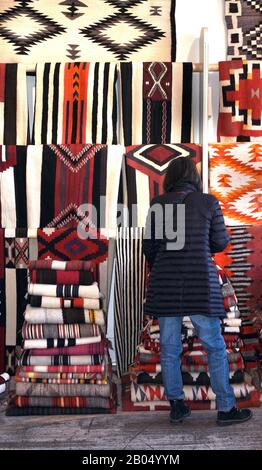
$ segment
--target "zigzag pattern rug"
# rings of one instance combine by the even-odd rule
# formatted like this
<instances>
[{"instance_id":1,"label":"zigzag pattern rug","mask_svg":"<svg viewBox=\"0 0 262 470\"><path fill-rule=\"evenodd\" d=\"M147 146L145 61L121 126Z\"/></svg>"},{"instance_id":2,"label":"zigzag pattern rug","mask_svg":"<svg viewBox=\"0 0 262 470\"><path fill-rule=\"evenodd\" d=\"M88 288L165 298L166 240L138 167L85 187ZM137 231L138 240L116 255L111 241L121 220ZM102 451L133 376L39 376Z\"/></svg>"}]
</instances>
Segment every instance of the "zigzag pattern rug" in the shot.
<instances>
[{"instance_id":1,"label":"zigzag pattern rug","mask_svg":"<svg viewBox=\"0 0 262 470\"><path fill-rule=\"evenodd\" d=\"M227 54L229 59L240 57L251 60L254 59L262 60L262 5L261 0L225 0L225 16L228 33L227 37L228 41Z\"/></svg>"},{"instance_id":2,"label":"zigzag pattern rug","mask_svg":"<svg viewBox=\"0 0 262 470\"><path fill-rule=\"evenodd\" d=\"M262 224L262 198L261 194L262 176L262 144L258 143L231 143L226 144L209 144L210 166L210 190L218 199L221 205L225 219L227 225L258 224Z\"/></svg>"},{"instance_id":3,"label":"zigzag pattern rug","mask_svg":"<svg viewBox=\"0 0 262 470\"><path fill-rule=\"evenodd\" d=\"M121 104L122 116L120 142L126 145L149 144L161 144L179 142L190 142L194 140L191 134L192 108L192 63L145 62L147 63L120 63L121 90Z\"/></svg>"},{"instance_id":4,"label":"zigzag pattern rug","mask_svg":"<svg viewBox=\"0 0 262 470\"><path fill-rule=\"evenodd\" d=\"M262 99L261 93L262 75L262 62L258 60L249 61L238 59L219 63L220 97L218 124L217 132L218 140L222 142L245 141L262 141Z\"/></svg>"},{"instance_id":5,"label":"zigzag pattern rug","mask_svg":"<svg viewBox=\"0 0 262 470\"><path fill-rule=\"evenodd\" d=\"M28 122L27 99L26 68L21 64L1 64L0 65L0 145L5 144L27 145L27 126ZM1 159L0 167L6 162L5 155L1 154ZM1 63L3 60L1 50Z\"/></svg>"},{"instance_id":6,"label":"zigzag pattern rug","mask_svg":"<svg viewBox=\"0 0 262 470\"><path fill-rule=\"evenodd\" d=\"M37 63L40 56L43 62L66 62L70 60L77 61L99 61L103 62L121 60L141 61L158 59L168 61L176 59L175 11L176 0L170 0L112 0L13 0L2 0L0 7L0 49L3 62Z\"/></svg>"},{"instance_id":7,"label":"zigzag pattern rug","mask_svg":"<svg viewBox=\"0 0 262 470\"><path fill-rule=\"evenodd\" d=\"M0 174L1 226L7 228L15 228L62 227L75 226L81 221L91 226L112 228L116 228L118 194L124 147L120 146L90 145L60 145L40 146L0 147L0 153L5 154L7 165ZM91 204L97 209L92 211L89 205L81 208L82 204ZM89 215L84 215L87 210Z\"/></svg>"},{"instance_id":8,"label":"zigzag pattern rug","mask_svg":"<svg viewBox=\"0 0 262 470\"><path fill-rule=\"evenodd\" d=\"M262 225L243 225L241 226L235 226L227 227L230 235L230 243L224 252L215 255L215 259L218 264L224 268L232 283L235 290L238 301L238 305L241 315L247 316L254 313L257 303L262 301L262 286L261 271L262 249Z\"/></svg>"}]
</instances>

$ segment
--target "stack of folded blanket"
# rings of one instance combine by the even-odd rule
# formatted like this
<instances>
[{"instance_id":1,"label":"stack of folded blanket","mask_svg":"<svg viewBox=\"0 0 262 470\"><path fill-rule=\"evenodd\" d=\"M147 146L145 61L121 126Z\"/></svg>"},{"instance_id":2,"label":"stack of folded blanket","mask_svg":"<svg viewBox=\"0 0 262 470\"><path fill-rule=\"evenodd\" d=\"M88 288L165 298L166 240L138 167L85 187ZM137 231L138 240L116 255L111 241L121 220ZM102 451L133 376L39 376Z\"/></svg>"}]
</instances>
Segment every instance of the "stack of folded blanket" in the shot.
<instances>
[{"instance_id":1,"label":"stack of folded blanket","mask_svg":"<svg viewBox=\"0 0 262 470\"><path fill-rule=\"evenodd\" d=\"M28 301L24 315L24 322L22 330L23 341L22 350L15 378L16 382L15 396L11 397L7 411L7 415L41 414L114 413L116 408L115 393L115 388L112 382L112 370L108 351L109 343L106 337L106 324L104 312L102 308L102 297L97 283L94 278L94 272L90 263L82 261L69 261L65 262L57 261L42 260L30 262L29 268Z\"/></svg>"},{"instance_id":2,"label":"stack of folded blanket","mask_svg":"<svg viewBox=\"0 0 262 470\"><path fill-rule=\"evenodd\" d=\"M138 352L129 370L129 375L123 377L122 398L123 411L170 409L170 405L166 400L162 379L160 359L160 338L158 321L147 317L141 336L141 343L138 347ZM227 349L230 373L230 379L239 407L254 406L260 406L260 393L256 389L250 377L246 375L241 349L243 345L241 335L243 328L233 287L222 269L218 265L217 268L227 317L221 321L221 327ZM182 335L183 351L181 359L181 367L183 379L185 398L192 409L216 409L215 396L210 385L207 356L197 336L192 323L189 317L183 317Z\"/></svg>"}]
</instances>

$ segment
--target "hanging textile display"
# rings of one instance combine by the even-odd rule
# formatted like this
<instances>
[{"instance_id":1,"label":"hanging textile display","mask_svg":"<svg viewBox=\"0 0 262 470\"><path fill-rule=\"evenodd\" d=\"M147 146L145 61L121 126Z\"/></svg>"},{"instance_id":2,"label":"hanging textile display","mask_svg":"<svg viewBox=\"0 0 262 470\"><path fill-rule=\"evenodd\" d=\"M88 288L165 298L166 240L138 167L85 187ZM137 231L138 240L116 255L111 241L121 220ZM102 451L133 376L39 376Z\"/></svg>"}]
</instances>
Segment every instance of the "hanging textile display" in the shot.
<instances>
[{"instance_id":1,"label":"hanging textile display","mask_svg":"<svg viewBox=\"0 0 262 470\"><path fill-rule=\"evenodd\" d=\"M262 208L261 204L262 200L261 192L262 178L262 144L258 143L229 143L225 144L209 144L210 168L210 191L217 197L220 202L227 225L258 224L262 224Z\"/></svg>"},{"instance_id":2,"label":"hanging textile display","mask_svg":"<svg viewBox=\"0 0 262 470\"><path fill-rule=\"evenodd\" d=\"M80 220L85 219L85 211L89 212L87 221L91 226L112 228L116 228L118 194L124 147L119 145L114 146L73 144L65 146L52 145L19 147L2 147L1 149L9 158L10 166L0 173L1 195L1 227L11 228L20 227L26 228L76 226ZM81 209L82 204L91 204L95 206L96 212L92 213L85 206Z\"/></svg>"},{"instance_id":3,"label":"hanging textile display","mask_svg":"<svg viewBox=\"0 0 262 470\"><path fill-rule=\"evenodd\" d=\"M239 58L239 57L250 60L255 59L262 60L262 7L261 0L225 0L225 17L227 28L227 59Z\"/></svg>"},{"instance_id":4,"label":"hanging textile display","mask_svg":"<svg viewBox=\"0 0 262 470\"><path fill-rule=\"evenodd\" d=\"M259 60L247 61L238 59L219 63L220 98L217 135L220 142L244 141L251 141L262 140L262 120L261 115L262 107L261 84L262 66Z\"/></svg>"},{"instance_id":5,"label":"hanging textile display","mask_svg":"<svg viewBox=\"0 0 262 470\"><path fill-rule=\"evenodd\" d=\"M21 64L0 64L0 145L5 144L27 145L28 118L27 97L26 72L26 68ZM6 162L5 154L1 152L0 165ZM1 55L1 62L3 59L1 46L0 45Z\"/></svg>"},{"instance_id":6,"label":"hanging textile display","mask_svg":"<svg viewBox=\"0 0 262 470\"><path fill-rule=\"evenodd\" d=\"M161 144L177 142L191 142L192 120L192 63L150 62L141 63L120 63L120 69L121 91L121 117L120 142L126 145L149 144Z\"/></svg>"},{"instance_id":7,"label":"hanging textile display","mask_svg":"<svg viewBox=\"0 0 262 470\"><path fill-rule=\"evenodd\" d=\"M2 0L0 8L0 46L3 62L36 63L40 58L47 58L52 62L56 61L81 60L97 61L152 60L157 57L161 60L176 60L175 10L176 0L140 0L136 1L124 0L89 0L82 1L40 0L14 1Z\"/></svg>"},{"instance_id":8,"label":"hanging textile display","mask_svg":"<svg viewBox=\"0 0 262 470\"><path fill-rule=\"evenodd\" d=\"M147 213L150 206L150 202L154 197L163 192L163 182L167 168L171 160L180 157L188 157L193 159L199 172L201 172L202 149L200 145L190 144L170 144L160 145L143 145L126 147L125 160L126 188L128 207L130 219L129 223L134 226L143 227L145 224ZM132 205L136 205L136 212L131 221Z\"/></svg>"},{"instance_id":9,"label":"hanging textile display","mask_svg":"<svg viewBox=\"0 0 262 470\"><path fill-rule=\"evenodd\" d=\"M77 144L82 143L117 144L117 112L116 93L117 65L112 63L99 63L75 62L73 63L36 64L36 94L33 141L36 144Z\"/></svg>"},{"instance_id":10,"label":"hanging textile display","mask_svg":"<svg viewBox=\"0 0 262 470\"><path fill-rule=\"evenodd\" d=\"M145 287L146 265L145 258L142 252L143 236L143 229L139 228L121 228L117 230L116 249L115 280L114 300L115 338L115 343L118 371L120 376L128 369L128 365L132 362L136 352L139 336L143 321L143 303L145 296Z\"/></svg>"}]
</instances>

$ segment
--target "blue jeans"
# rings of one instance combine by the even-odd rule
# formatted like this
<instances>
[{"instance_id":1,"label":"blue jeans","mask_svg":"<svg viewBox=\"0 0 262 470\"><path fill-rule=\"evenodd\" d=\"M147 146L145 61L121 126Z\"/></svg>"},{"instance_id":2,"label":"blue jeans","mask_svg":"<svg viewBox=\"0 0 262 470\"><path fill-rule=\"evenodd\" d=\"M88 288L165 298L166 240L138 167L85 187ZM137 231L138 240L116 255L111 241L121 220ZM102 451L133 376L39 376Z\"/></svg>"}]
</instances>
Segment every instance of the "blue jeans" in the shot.
<instances>
[{"instance_id":1,"label":"blue jeans","mask_svg":"<svg viewBox=\"0 0 262 470\"><path fill-rule=\"evenodd\" d=\"M207 354L211 385L216 397L217 409L220 411L229 411L236 403L232 387L229 382L229 368L225 343L221 331L220 322L219 318L200 315L192 315L191 320L204 349ZM158 317L160 328L161 362L162 376L166 394L168 400L180 399L184 398L182 377L181 370L181 355L182 351L181 330L183 317Z\"/></svg>"}]
</instances>

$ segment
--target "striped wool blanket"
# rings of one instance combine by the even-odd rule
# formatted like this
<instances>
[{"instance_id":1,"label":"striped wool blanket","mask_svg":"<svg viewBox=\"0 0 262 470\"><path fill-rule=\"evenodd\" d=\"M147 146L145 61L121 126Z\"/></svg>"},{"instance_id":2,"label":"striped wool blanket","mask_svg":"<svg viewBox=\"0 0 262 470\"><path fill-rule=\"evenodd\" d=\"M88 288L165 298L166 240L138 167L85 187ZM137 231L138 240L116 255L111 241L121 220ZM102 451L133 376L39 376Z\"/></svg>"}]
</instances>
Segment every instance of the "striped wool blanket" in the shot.
<instances>
[{"instance_id":1,"label":"striped wool blanket","mask_svg":"<svg viewBox=\"0 0 262 470\"><path fill-rule=\"evenodd\" d=\"M34 324L62 324L89 323L96 324L101 326L105 326L105 321L104 314L103 310L84 309L72 308L45 308L41 307L37 308L27 305L24 316L26 322Z\"/></svg>"},{"instance_id":2,"label":"striped wool blanket","mask_svg":"<svg viewBox=\"0 0 262 470\"><path fill-rule=\"evenodd\" d=\"M24 340L23 345L23 349L27 350L37 348L42 349L62 347L70 347L80 345L99 343L102 339L100 334L97 336L86 337L80 338L73 338L65 339L67 338L53 339L52 338L46 339L28 339Z\"/></svg>"},{"instance_id":3,"label":"striped wool blanket","mask_svg":"<svg viewBox=\"0 0 262 470\"><path fill-rule=\"evenodd\" d=\"M39 356L66 355L70 356L85 355L101 354L102 355L106 353L107 347L107 343L104 339L101 342L95 343L80 345L66 347L46 348L36 348L28 350L30 356Z\"/></svg>"},{"instance_id":4,"label":"striped wool blanket","mask_svg":"<svg viewBox=\"0 0 262 470\"><path fill-rule=\"evenodd\" d=\"M72 260L70 261L60 261L48 259L44 259L42 260L35 260L29 261L29 266L28 266L30 271L35 270L44 270L42 269L54 270L59 271L57 270L68 271L88 271L92 270L93 264L91 261Z\"/></svg>"},{"instance_id":5,"label":"striped wool blanket","mask_svg":"<svg viewBox=\"0 0 262 470\"><path fill-rule=\"evenodd\" d=\"M38 366L36 365L43 366L53 365L56 366L63 365L67 366L72 365L98 365L102 363L104 356L96 354L97 355L82 355L70 356L66 355L48 356L49 355L41 356L31 356L29 351L23 351L18 361L18 366Z\"/></svg>"},{"instance_id":6,"label":"striped wool blanket","mask_svg":"<svg viewBox=\"0 0 262 470\"><path fill-rule=\"evenodd\" d=\"M29 302L32 307L41 308L39 307L46 308L69 308L90 309L97 310L101 309L102 305L102 301L101 296L98 298L68 298L45 296L38 296L30 295L29 298Z\"/></svg>"},{"instance_id":7,"label":"striped wool blanket","mask_svg":"<svg viewBox=\"0 0 262 470\"><path fill-rule=\"evenodd\" d=\"M30 295L43 296L71 298L78 298L76 297L85 298L91 298L98 299L100 296L98 285L96 282L89 286L78 285L74 285L68 284L70 285L60 284L55 285L49 284L50 285L42 284L35 284L29 283L28 288L28 292Z\"/></svg>"},{"instance_id":8,"label":"striped wool blanket","mask_svg":"<svg viewBox=\"0 0 262 470\"><path fill-rule=\"evenodd\" d=\"M31 283L36 284L36 283L41 284L56 285L54 284L63 285L80 285L89 286L93 284L94 280L94 274L92 270L86 271L71 271L40 269L35 269L29 272Z\"/></svg>"},{"instance_id":9,"label":"striped wool blanket","mask_svg":"<svg viewBox=\"0 0 262 470\"><path fill-rule=\"evenodd\" d=\"M25 396L24 396L15 396L15 405L19 407L45 407L76 408L95 408L110 409L114 407L114 402L111 398L97 397L74 396L52 397Z\"/></svg>"},{"instance_id":10,"label":"striped wool blanket","mask_svg":"<svg viewBox=\"0 0 262 470\"><path fill-rule=\"evenodd\" d=\"M54 324L30 324L24 321L22 329L22 337L25 339L30 339L69 338L86 338L95 336L98 337L101 333L99 325L87 324L62 324L58 325Z\"/></svg>"},{"instance_id":11,"label":"striped wool blanket","mask_svg":"<svg viewBox=\"0 0 262 470\"><path fill-rule=\"evenodd\" d=\"M107 367L107 363L104 359L100 364L94 364L88 365L90 364L80 365L33 365L23 366L22 369L25 372L36 373L40 373L71 374L77 374L100 373L105 373Z\"/></svg>"},{"instance_id":12,"label":"striped wool blanket","mask_svg":"<svg viewBox=\"0 0 262 470\"><path fill-rule=\"evenodd\" d=\"M105 375L93 373L94 374L77 374L80 377L76 378L72 377L72 374L64 374L60 377L61 374L43 373L24 373L21 367L16 372L15 381L18 382L36 383L55 384L96 384L100 385L109 383L110 379ZM81 379L81 375L84 377Z\"/></svg>"},{"instance_id":13,"label":"striped wool blanket","mask_svg":"<svg viewBox=\"0 0 262 470\"><path fill-rule=\"evenodd\" d=\"M16 394L21 396L42 397L82 396L93 397L110 397L112 393L112 388L110 383L105 385L85 384L72 384L68 385L60 384L33 384L29 383L17 382L16 385Z\"/></svg>"},{"instance_id":14,"label":"striped wool blanket","mask_svg":"<svg viewBox=\"0 0 262 470\"><path fill-rule=\"evenodd\" d=\"M146 362L146 355L137 354L134 361L133 365L129 367L130 372L137 370L151 372L161 372L161 366L160 362ZM193 364L181 364L181 368L182 372L199 372L208 370L208 363L200 364L195 363ZM229 362L229 369L234 371L239 370L244 370L244 362L242 357L240 354L240 359L236 362Z\"/></svg>"}]
</instances>

